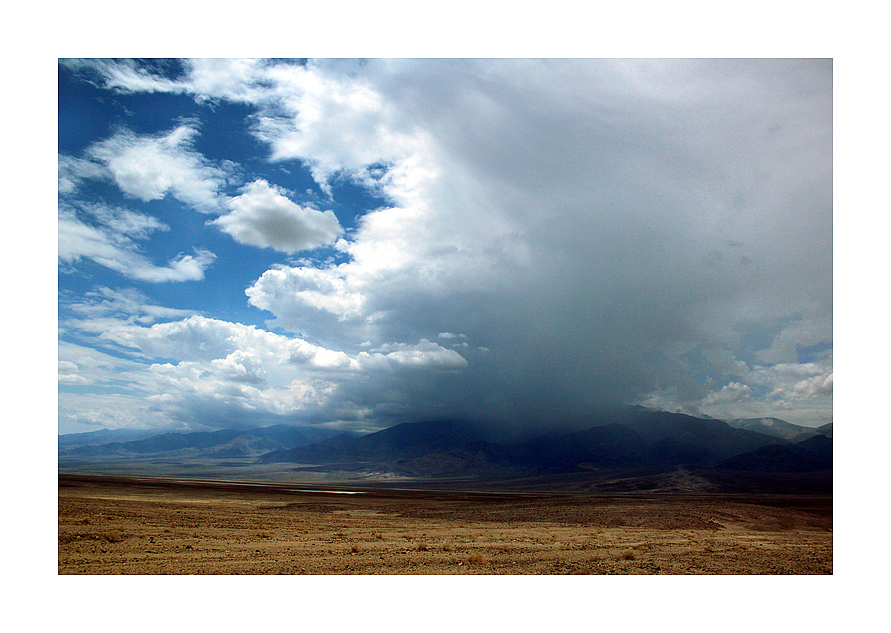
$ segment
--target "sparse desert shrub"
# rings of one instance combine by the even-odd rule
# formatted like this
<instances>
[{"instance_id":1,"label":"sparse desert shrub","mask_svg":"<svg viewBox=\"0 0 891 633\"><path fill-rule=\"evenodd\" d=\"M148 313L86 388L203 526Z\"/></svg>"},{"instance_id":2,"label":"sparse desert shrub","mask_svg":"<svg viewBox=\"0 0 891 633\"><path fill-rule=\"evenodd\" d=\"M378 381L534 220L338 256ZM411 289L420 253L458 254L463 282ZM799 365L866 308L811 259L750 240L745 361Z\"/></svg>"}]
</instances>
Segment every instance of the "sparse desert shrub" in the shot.
<instances>
[{"instance_id":1,"label":"sparse desert shrub","mask_svg":"<svg viewBox=\"0 0 891 633\"><path fill-rule=\"evenodd\" d=\"M468 558L468 562L472 564L484 565L490 562L487 556L480 552L473 552Z\"/></svg>"},{"instance_id":2,"label":"sparse desert shrub","mask_svg":"<svg viewBox=\"0 0 891 633\"><path fill-rule=\"evenodd\" d=\"M427 543L421 543L417 544L417 550L420 551L428 551L430 547Z\"/></svg>"},{"instance_id":3,"label":"sparse desert shrub","mask_svg":"<svg viewBox=\"0 0 891 633\"><path fill-rule=\"evenodd\" d=\"M623 551L620 557L623 560L635 560L636 556L634 551L630 549Z\"/></svg>"},{"instance_id":4,"label":"sparse desert shrub","mask_svg":"<svg viewBox=\"0 0 891 633\"><path fill-rule=\"evenodd\" d=\"M448 543L447 543L442 546L442 550L446 552L452 552L454 549L452 545Z\"/></svg>"},{"instance_id":5,"label":"sparse desert shrub","mask_svg":"<svg viewBox=\"0 0 891 633\"><path fill-rule=\"evenodd\" d=\"M351 554L361 554L362 550L360 546L356 544L353 544L350 550Z\"/></svg>"},{"instance_id":6,"label":"sparse desert shrub","mask_svg":"<svg viewBox=\"0 0 891 633\"><path fill-rule=\"evenodd\" d=\"M102 534L102 538L107 541L111 543L116 543L122 541L124 537L120 532L116 531L110 531Z\"/></svg>"}]
</instances>

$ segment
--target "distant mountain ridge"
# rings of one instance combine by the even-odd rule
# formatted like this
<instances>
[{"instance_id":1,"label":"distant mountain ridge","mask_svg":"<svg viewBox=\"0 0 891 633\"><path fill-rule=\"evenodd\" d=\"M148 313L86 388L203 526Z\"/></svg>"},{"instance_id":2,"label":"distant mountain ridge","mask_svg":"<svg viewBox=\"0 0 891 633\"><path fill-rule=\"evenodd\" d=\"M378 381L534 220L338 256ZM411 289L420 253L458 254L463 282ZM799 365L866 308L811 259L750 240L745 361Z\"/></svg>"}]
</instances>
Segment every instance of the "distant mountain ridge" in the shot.
<instances>
[{"instance_id":1,"label":"distant mountain ridge","mask_svg":"<svg viewBox=\"0 0 891 633\"><path fill-rule=\"evenodd\" d=\"M763 418L735 419L726 420L727 424L735 428L749 430L781 438L789 441L798 442L817 435L832 437L832 422L816 428L805 427L787 422L776 418L767 417Z\"/></svg>"},{"instance_id":2,"label":"distant mountain ridge","mask_svg":"<svg viewBox=\"0 0 891 633\"><path fill-rule=\"evenodd\" d=\"M134 460L163 463L178 460L189 468L198 468L199 463L220 463L227 459L240 468L250 464L265 470L350 473L362 477L395 476L431 480L469 479L493 481L506 478L583 476L612 472L662 473L695 468L699 474L723 472L724 481L754 481L751 477L801 477L813 472L819 481L812 489L831 490L832 451L831 424L813 430L776 419L735 420L731 422L633 407L594 419L590 428L571 432L552 432L516 441L495 440L490 426L459 420L439 420L403 423L366 435L346 434L313 427L276 426L257 429L183 433L166 433L132 439L126 434L111 432L84 435L79 438L59 437L59 468Z\"/></svg>"},{"instance_id":3,"label":"distant mountain ridge","mask_svg":"<svg viewBox=\"0 0 891 633\"><path fill-rule=\"evenodd\" d=\"M770 445L742 454L734 456L720 463L721 468L731 470L765 472L801 473L828 470L832 470L832 440L824 435L819 434L794 444L786 445Z\"/></svg>"},{"instance_id":4,"label":"distant mountain ridge","mask_svg":"<svg viewBox=\"0 0 891 633\"><path fill-rule=\"evenodd\" d=\"M122 442L135 440L158 435L157 431L126 429L101 429L96 431L81 433L67 434L58 436L58 445L60 449L64 448L84 446L93 446L105 444L113 442Z\"/></svg>"},{"instance_id":5,"label":"distant mountain ridge","mask_svg":"<svg viewBox=\"0 0 891 633\"><path fill-rule=\"evenodd\" d=\"M615 468L652 468L663 469L686 465L709 466L774 445L791 445L789 441L776 436L735 427L720 420L700 418L683 414L647 410L639 407L626 410L583 431L538 437L515 444L502 444L488 441L480 428L463 422L433 421L400 424L376 433L355 438L336 438L320 443L271 452L257 459L264 464L283 463L391 470L400 473L435 475L461 472L483 472L487 468L539 474ZM428 465L425 472L419 467L422 463ZM792 448L788 455L791 460L795 454Z\"/></svg>"},{"instance_id":6,"label":"distant mountain ridge","mask_svg":"<svg viewBox=\"0 0 891 633\"><path fill-rule=\"evenodd\" d=\"M285 424L246 430L224 430L208 432L168 432L129 440L124 437L116 441L96 443L94 434L84 434L82 438L59 437L59 456L76 457L91 457L121 455L145 455L170 453L180 451L190 451L201 457L216 458L248 457L286 448L311 444L330 438L339 432L311 427L293 427ZM108 432L101 437L122 437L114 432Z\"/></svg>"}]
</instances>

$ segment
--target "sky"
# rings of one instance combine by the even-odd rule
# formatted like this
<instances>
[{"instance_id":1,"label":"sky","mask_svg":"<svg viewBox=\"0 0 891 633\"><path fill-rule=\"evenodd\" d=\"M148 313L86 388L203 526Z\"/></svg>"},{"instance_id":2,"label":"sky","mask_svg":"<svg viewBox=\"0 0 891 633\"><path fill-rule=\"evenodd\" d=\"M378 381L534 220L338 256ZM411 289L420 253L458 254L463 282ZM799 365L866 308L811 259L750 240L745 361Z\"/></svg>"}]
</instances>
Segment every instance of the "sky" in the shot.
<instances>
[{"instance_id":1,"label":"sky","mask_svg":"<svg viewBox=\"0 0 891 633\"><path fill-rule=\"evenodd\" d=\"M60 433L116 428L203 430L289 424L371 432L404 421L474 418L506 431L582 426L604 412L627 404L720 418L775 417L811 427L833 421L832 61L821 59L664 59L62 60L58 63L58 404Z\"/></svg>"}]
</instances>

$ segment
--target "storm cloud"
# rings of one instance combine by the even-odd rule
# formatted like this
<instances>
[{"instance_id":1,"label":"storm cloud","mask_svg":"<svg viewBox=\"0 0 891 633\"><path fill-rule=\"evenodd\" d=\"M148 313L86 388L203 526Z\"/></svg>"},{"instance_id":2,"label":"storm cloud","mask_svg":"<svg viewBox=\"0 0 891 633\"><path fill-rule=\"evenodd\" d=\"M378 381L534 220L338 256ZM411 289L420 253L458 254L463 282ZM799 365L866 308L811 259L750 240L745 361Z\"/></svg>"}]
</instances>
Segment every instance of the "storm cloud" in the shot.
<instances>
[{"instance_id":1,"label":"storm cloud","mask_svg":"<svg viewBox=\"0 0 891 633\"><path fill-rule=\"evenodd\" d=\"M106 318L99 340L147 363L130 377L151 393L153 418L186 427L221 426L243 419L331 424L368 430L408 419L472 418L507 427L581 424L611 407L632 404L724 417L774 416L812 426L832 420L832 65L828 60L396 60L208 63L184 61L180 73L162 76L124 62L93 64L92 73L117 92L190 95L200 104L224 101L250 106L249 132L265 149L268 168L304 169L326 199L321 206L302 200L290 184L252 176L249 188L227 190L221 174L235 171L239 155L224 167L196 154L198 127L189 127L187 173L190 198L177 180L144 191L121 175L163 172L139 163L135 150L117 151L120 141L100 141L83 155L104 160L124 192L150 201L169 189L202 215L218 205L206 231L224 231L245 245L288 253L245 287L241 302L263 313L267 331L210 315L150 324ZM336 191L343 182L368 193L375 202L345 216ZM181 154L181 143L156 135L147 140L117 135L142 152L162 141ZM59 197L75 205L77 179L70 177ZM68 332L91 332L87 318L64 321ZM83 157L65 156L59 164L78 165ZM69 385L76 367L63 367Z\"/></svg>"}]
</instances>

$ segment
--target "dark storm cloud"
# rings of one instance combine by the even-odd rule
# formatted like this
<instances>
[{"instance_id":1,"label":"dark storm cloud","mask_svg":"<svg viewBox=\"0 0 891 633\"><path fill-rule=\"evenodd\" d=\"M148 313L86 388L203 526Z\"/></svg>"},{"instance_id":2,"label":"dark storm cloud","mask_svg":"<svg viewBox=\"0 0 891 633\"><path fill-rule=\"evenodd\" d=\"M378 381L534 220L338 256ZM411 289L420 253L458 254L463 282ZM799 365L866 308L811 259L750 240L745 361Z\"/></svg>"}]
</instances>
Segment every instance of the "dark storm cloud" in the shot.
<instances>
[{"instance_id":1,"label":"dark storm cloud","mask_svg":"<svg viewBox=\"0 0 891 633\"><path fill-rule=\"evenodd\" d=\"M266 272L247 289L249 304L272 314L270 322L291 337L263 343L265 350L306 341L319 363L298 365L266 357L245 337L236 349L257 355L273 387L255 393L243 388L230 405L263 406L284 416L372 427L422 417L472 417L510 426L581 423L607 408L630 403L740 417L774 414L808 424L831 418L832 329L831 256L832 63L824 60L375 60L311 62L305 65L242 63L226 66L198 63L173 88L140 73L138 88L248 101L256 107L252 130L269 148L272 162L300 160L326 192L334 179L351 179L388 203L366 211L336 245L343 263L292 260ZM796 374L798 350L822 345L821 356Z\"/></svg>"}]
</instances>

